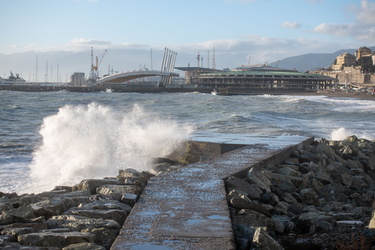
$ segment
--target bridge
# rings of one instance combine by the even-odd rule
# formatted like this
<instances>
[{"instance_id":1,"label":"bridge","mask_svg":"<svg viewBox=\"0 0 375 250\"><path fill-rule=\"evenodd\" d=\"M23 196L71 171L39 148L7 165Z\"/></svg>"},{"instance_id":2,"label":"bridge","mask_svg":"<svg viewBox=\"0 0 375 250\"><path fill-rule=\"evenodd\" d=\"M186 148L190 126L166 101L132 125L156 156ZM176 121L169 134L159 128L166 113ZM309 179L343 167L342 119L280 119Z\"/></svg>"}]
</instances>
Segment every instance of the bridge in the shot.
<instances>
[{"instance_id":1,"label":"bridge","mask_svg":"<svg viewBox=\"0 0 375 250\"><path fill-rule=\"evenodd\" d=\"M152 70L146 70L142 71L123 72L111 75L100 78L97 82L97 84L117 84L127 82L136 79L140 78L156 76L160 76L161 78L161 83L169 83L172 77L177 77L180 75L178 74L173 72L169 72Z\"/></svg>"}]
</instances>

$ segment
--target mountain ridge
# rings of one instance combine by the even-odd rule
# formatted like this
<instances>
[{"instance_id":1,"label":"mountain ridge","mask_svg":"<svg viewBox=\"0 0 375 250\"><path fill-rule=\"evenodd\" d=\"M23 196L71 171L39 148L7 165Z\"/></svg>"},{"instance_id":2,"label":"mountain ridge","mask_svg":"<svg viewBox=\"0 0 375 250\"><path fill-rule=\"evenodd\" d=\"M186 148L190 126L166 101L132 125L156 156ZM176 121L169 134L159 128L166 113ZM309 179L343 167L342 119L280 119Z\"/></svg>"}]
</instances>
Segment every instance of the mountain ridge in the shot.
<instances>
[{"instance_id":1,"label":"mountain ridge","mask_svg":"<svg viewBox=\"0 0 375 250\"><path fill-rule=\"evenodd\" d=\"M334 61L336 57L344 53L349 53L354 54L357 49L342 49L331 53L312 53L304 54L296 56L288 57L269 64L271 66L287 69L295 69L302 72L307 71L315 70L319 68L325 68L330 66ZM375 50L375 46L369 47L373 52Z\"/></svg>"}]
</instances>

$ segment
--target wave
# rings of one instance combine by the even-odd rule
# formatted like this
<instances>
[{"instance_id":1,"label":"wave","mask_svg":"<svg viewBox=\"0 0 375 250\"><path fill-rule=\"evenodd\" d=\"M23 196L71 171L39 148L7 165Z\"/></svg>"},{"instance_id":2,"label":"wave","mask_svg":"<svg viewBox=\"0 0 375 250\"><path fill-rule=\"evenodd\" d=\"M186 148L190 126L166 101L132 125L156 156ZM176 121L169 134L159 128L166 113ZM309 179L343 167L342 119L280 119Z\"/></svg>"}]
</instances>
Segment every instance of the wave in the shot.
<instances>
[{"instance_id":1,"label":"wave","mask_svg":"<svg viewBox=\"0 0 375 250\"><path fill-rule=\"evenodd\" d=\"M39 191L49 190L57 185L74 185L83 179L96 178L102 178L108 176L116 176L119 169L134 168L140 170L149 170L151 159L157 157L164 157L171 153L193 132L191 126L178 124L177 122L147 112L140 107L136 105L128 112L117 112L109 107L94 103L84 106L78 106L68 105L60 108L57 114L45 118L40 131L42 139L42 144L33 154L33 159L30 165L30 177L32 181L26 191L30 190Z\"/></svg>"}]
</instances>

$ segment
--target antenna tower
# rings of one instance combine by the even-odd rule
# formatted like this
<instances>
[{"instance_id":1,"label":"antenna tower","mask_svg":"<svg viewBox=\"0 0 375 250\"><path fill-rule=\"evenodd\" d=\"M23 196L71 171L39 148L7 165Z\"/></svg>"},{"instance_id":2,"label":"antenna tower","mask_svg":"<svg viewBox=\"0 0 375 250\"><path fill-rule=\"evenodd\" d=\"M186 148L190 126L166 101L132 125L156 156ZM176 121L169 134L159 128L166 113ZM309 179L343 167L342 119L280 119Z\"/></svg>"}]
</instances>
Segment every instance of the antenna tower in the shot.
<instances>
[{"instance_id":1,"label":"antenna tower","mask_svg":"<svg viewBox=\"0 0 375 250\"><path fill-rule=\"evenodd\" d=\"M200 66L200 52L198 52L197 58L198 64L198 69Z\"/></svg>"},{"instance_id":2,"label":"antenna tower","mask_svg":"<svg viewBox=\"0 0 375 250\"><path fill-rule=\"evenodd\" d=\"M213 49L213 56L212 65L212 69L216 69L215 53L215 46Z\"/></svg>"},{"instance_id":3,"label":"antenna tower","mask_svg":"<svg viewBox=\"0 0 375 250\"><path fill-rule=\"evenodd\" d=\"M209 68L209 51L207 51L207 68Z\"/></svg>"}]
</instances>

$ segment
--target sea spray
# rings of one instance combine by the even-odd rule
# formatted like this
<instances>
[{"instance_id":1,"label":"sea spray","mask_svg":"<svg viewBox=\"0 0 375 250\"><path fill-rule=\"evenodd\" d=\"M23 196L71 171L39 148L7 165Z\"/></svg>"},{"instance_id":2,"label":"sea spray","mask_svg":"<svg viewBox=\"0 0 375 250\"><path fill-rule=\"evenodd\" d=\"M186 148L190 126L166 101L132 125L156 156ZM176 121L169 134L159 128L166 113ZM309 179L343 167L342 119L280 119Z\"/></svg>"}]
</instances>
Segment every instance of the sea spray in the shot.
<instances>
[{"instance_id":1,"label":"sea spray","mask_svg":"<svg viewBox=\"0 0 375 250\"><path fill-rule=\"evenodd\" d=\"M140 107L136 105L128 112L118 112L109 107L93 103L85 106L78 106L68 105L60 108L57 114L45 118L40 130L42 140L41 144L33 154L33 159L30 166L31 185L23 192L38 192L51 189L57 185L74 185L83 179L94 178L100 178L108 176L116 176L119 169L134 168L138 170L149 170L151 158L163 157L169 154L185 140L189 137L193 129L189 126L180 124L170 119L162 118L147 112Z\"/></svg>"}]
</instances>

